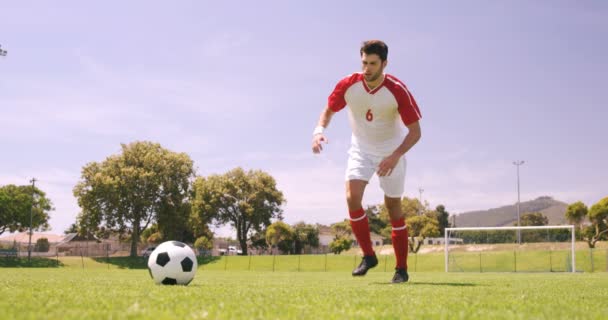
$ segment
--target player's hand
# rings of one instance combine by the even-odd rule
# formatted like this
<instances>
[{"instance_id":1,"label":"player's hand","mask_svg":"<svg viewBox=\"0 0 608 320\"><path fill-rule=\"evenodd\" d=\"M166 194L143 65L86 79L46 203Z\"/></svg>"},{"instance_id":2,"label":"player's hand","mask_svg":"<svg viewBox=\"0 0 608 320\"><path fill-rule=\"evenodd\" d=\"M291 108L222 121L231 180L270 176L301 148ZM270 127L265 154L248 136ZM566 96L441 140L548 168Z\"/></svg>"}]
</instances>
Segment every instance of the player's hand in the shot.
<instances>
[{"instance_id":1,"label":"player's hand","mask_svg":"<svg viewBox=\"0 0 608 320\"><path fill-rule=\"evenodd\" d=\"M316 154L320 153L323 148L322 145L324 143L328 144L328 139L321 133L322 134L317 134L313 136L312 146L312 150L314 154Z\"/></svg>"},{"instance_id":2,"label":"player's hand","mask_svg":"<svg viewBox=\"0 0 608 320\"><path fill-rule=\"evenodd\" d=\"M382 160L378 167L377 174L381 177L385 176L389 176L392 172L394 168L397 164L401 156L392 154Z\"/></svg>"}]
</instances>

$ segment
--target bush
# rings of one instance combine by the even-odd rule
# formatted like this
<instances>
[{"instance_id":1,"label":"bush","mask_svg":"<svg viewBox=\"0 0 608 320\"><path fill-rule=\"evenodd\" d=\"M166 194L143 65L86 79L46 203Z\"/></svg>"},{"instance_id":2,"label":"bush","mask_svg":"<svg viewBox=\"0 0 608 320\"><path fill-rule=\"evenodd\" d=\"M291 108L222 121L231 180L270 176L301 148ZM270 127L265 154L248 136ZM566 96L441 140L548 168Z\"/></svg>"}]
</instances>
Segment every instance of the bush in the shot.
<instances>
[{"instance_id":1,"label":"bush","mask_svg":"<svg viewBox=\"0 0 608 320\"><path fill-rule=\"evenodd\" d=\"M206 237L205 236L201 236L195 241L194 246L196 249L201 250L211 250L213 247L213 242Z\"/></svg>"},{"instance_id":2,"label":"bush","mask_svg":"<svg viewBox=\"0 0 608 320\"><path fill-rule=\"evenodd\" d=\"M50 246L49 242L47 238L39 238L36 242L34 250L38 252L48 252L50 248Z\"/></svg>"},{"instance_id":3,"label":"bush","mask_svg":"<svg viewBox=\"0 0 608 320\"><path fill-rule=\"evenodd\" d=\"M147 243L152 244L159 244L163 241L162 236L160 232L156 232L154 233L153 233L146 239Z\"/></svg>"},{"instance_id":4,"label":"bush","mask_svg":"<svg viewBox=\"0 0 608 320\"><path fill-rule=\"evenodd\" d=\"M336 237L329 245L329 249L335 254L339 254L343 251L346 251L350 249L352 245L352 240L344 236L339 236L341 237Z\"/></svg>"}]
</instances>

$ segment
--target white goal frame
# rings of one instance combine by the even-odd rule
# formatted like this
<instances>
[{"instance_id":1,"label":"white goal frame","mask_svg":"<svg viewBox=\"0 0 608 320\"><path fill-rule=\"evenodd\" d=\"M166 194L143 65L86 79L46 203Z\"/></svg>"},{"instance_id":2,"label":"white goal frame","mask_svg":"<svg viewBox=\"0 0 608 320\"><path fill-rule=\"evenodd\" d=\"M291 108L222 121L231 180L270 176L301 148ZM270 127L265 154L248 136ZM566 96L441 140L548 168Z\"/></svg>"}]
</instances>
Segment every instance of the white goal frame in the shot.
<instances>
[{"instance_id":1,"label":"white goal frame","mask_svg":"<svg viewBox=\"0 0 608 320\"><path fill-rule=\"evenodd\" d=\"M463 227L445 228L444 235L445 268L445 273L449 272L448 267L449 262L448 260L449 252L448 247L449 245L448 236L451 231L473 231L496 230L527 230L550 229L569 229L571 232L571 259L572 271L570 272L576 273L575 254L575 229L574 225L561 225L559 226L521 226L499 227Z\"/></svg>"}]
</instances>

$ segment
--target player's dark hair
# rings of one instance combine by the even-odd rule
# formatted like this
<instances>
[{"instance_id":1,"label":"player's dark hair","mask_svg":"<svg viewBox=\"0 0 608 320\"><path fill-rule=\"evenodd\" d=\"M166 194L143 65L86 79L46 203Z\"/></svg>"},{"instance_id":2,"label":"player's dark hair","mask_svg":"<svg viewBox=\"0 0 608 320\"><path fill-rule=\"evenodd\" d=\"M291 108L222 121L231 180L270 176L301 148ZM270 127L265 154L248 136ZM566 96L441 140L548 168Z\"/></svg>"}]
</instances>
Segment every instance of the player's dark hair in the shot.
<instances>
[{"instance_id":1,"label":"player's dark hair","mask_svg":"<svg viewBox=\"0 0 608 320\"><path fill-rule=\"evenodd\" d=\"M373 54L377 54L383 62L387 60L388 51L388 47L383 41L379 40L369 40L364 42L363 43L360 50L360 54L362 57L363 53L364 53L368 55Z\"/></svg>"}]
</instances>

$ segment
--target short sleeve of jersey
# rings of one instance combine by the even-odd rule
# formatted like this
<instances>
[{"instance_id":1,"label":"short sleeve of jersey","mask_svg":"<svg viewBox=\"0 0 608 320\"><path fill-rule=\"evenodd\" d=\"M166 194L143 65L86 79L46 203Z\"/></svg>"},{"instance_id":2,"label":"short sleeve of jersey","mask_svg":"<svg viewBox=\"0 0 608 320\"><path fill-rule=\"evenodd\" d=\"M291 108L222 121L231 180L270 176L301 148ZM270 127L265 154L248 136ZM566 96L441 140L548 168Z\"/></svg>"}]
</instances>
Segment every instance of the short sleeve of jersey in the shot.
<instances>
[{"instance_id":1,"label":"short sleeve of jersey","mask_svg":"<svg viewBox=\"0 0 608 320\"><path fill-rule=\"evenodd\" d=\"M413 96L404 84L399 80L393 77L388 78L393 84L391 92L392 91L397 101L398 105L398 111L404 124L409 125L421 119L421 114L418 106Z\"/></svg>"},{"instance_id":2,"label":"short sleeve of jersey","mask_svg":"<svg viewBox=\"0 0 608 320\"><path fill-rule=\"evenodd\" d=\"M358 74L355 73L346 77L339 81L333 91L328 98L328 106L332 111L337 112L344 108L346 105L345 94L347 90L352 84L356 82L358 78Z\"/></svg>"}]
</instances>

